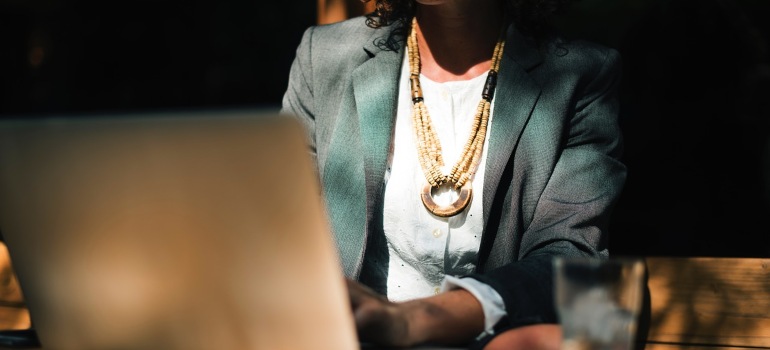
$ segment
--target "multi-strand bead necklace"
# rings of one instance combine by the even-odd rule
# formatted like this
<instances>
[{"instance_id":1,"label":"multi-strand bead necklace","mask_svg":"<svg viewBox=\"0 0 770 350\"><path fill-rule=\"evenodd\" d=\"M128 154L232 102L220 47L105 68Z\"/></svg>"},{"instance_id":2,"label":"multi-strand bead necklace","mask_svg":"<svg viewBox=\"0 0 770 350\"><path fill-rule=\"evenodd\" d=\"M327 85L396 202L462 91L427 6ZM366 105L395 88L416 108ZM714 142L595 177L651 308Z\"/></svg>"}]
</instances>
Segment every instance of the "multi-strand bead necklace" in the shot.
<instances>
[{"instance_id":1,"label":"multi-strand bead necklace","mask_svg":"<svg viewBox=\"0 0 770 350\"><path fill-rule=\"evenodd\" d=\"M419 161L427 181L421 192L422 201L426 208L435 215L442 217L450 217L456 215L464 210L470 202L472 195L471 181L480 161L487 132L487 127L499 68L505 42L502 35L495 47L490 68L482 94L482 98L477 108L469 138L464 147L461 155L449 174L444 174L442 170L444 164L440 142L434 129L423 98L420 82L420 74L421 66L416 32L417 18L413 18L411 31L407 41L407 46L409 58L411 88L413 107L413 123L416 136ZM434 202L432 192L447 183L459 191L458 197L452 204L441 206Z\"/></svg>"}]
</instances>

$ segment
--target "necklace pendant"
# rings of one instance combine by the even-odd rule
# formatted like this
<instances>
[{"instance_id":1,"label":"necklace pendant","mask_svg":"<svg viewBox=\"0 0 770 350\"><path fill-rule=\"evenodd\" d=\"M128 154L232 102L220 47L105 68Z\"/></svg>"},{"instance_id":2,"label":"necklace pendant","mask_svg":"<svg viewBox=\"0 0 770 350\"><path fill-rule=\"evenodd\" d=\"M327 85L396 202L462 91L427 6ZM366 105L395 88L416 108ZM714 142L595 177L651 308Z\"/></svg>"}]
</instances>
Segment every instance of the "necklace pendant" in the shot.
<instances>
[{"instance_id":1,"label":"necklace pendant","mask_svg":"<svg viewBox=\"0 0 770 350\"><path fill-rule=\"evenodd\" d=\"M425 184L421 192L421 198L424 205L430 212L439 217L451 217L456 215L463 211L470 203L472 196L472 187L470 181L467 181L460 189L458 198L453 202L448 205L443 206L439 205L434 201L432 193L433 187L428 183Z\"/></svg>"}]
</instances>

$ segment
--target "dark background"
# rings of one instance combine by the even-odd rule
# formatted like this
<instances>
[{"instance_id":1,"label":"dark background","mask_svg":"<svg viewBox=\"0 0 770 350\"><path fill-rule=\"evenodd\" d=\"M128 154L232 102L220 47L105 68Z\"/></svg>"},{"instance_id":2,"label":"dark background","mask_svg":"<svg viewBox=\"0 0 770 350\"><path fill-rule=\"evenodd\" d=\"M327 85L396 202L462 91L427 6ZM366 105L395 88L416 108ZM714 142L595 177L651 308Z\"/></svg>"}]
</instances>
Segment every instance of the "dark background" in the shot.
<instances>
[{"instance_id":1,"label":"dark background","mask_svg":"<svg viewBox=\"0 0 770 350\"><path fill-rule=\"evenodd\" d=\"M770 0L583 0L573 5L573 11L559 19L558 26L567 37L588 39L620 50L624 60L621 121L626 142L624 161L629 169L628 183L613 218L610 244L613 254L692 256L770 256L770 120ZM289 68L303 30L314 23L316 15L315 1L247 1L113 0L109 1L47 0L0 0L0 118L105 112L234 107L278 107L287 82Z\"/></svg>"},{"instance_id":2,"label":"dark background","mask_svg":"<svg viewBox=\"0 0 770 350\"><path fill-rule=\"evenodd\" d=\"M619 49L624 61L620 120L626 143L624 161L629 169L627 184L613 219L610 247L613 253L639 255L770 256L770 121L770 1L730 0L585 0L561 23L565 33L586 38Z\"/></svg>"},{"instance_id":3,"label":"dark background","mask_svg":"<svg viewBox=\"0 0 770 350\"><path fill-rule=\"evenodd\" d=\"M81 0L0 0L0 114L7 115L60 113L235 106L277 106L286 88L289 68L304 29L314 23L316 16L315 1L256 1L111 0L107 1Z\"/></svg>"}]
</instances>

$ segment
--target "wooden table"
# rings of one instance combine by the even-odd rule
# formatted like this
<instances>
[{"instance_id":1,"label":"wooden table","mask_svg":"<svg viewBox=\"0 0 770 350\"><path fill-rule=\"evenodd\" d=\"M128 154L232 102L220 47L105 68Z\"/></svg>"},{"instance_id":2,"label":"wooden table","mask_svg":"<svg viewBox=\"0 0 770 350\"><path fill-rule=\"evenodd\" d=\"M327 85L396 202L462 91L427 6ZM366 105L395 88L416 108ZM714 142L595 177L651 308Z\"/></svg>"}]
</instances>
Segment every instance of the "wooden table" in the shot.
<instances>
[{"instance_id":1,"label":"wooden table","mask_svg":"<svg viewBox=\"0 0 770 350\"><path fill-rule=\"evenodd\" d=\"M646 341L646 349L657 350L691 349L700 348L713 349L770 348L770 259L738 258L647 258L651 304L650 326Z\"/></svg>"}]
</instances>

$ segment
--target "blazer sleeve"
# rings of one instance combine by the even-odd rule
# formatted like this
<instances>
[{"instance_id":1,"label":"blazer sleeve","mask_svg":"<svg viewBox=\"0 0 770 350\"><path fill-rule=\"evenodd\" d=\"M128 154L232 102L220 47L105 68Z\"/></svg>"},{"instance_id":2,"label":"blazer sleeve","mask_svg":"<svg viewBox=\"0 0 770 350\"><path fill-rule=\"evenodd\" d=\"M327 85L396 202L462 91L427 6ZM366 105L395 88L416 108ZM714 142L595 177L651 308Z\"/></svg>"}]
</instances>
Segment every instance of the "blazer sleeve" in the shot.
<instances>
[{"instance_id":1,"label":"blazer sleeve","mask_svg":"<svg viewBox=\"0 0 770 350\"><path fill-rule=\"evenodd\" d=\"M314 101L314 94L312 82L313 73L312 60L312 42L314 27L310 27L305 32L298 48L290 70L288 86L283 98L281 113L293 116L302 122L308 134L308 142L310 151L313 158L313 164L316 164L316 156Z\"/></svg>"},{"instance_id":2,"label":"blazer sleeve","mask_svg":"<svg viewBox=\"0 0 770 350\"><path fill-rule=\"evenodd\" d=\"M507 315L496 327L497 331L526 325L542 323L554 323L558 321L554 304L552 260L555 256L607 258L608 254L607 247L607 228L610 211L620 193L625 180L626 168L618 161L621 151L621 135L617 120L618 109L617 90L619 84L620 60L616 50L607 50L603 62L593 78L589 78L577 100L574 111L568 118L563 146L553 171L537 204L532 221L521 237L519 260L499 268L471 276L493 287L504 299Z\"/></svg>"}]
</instances>

